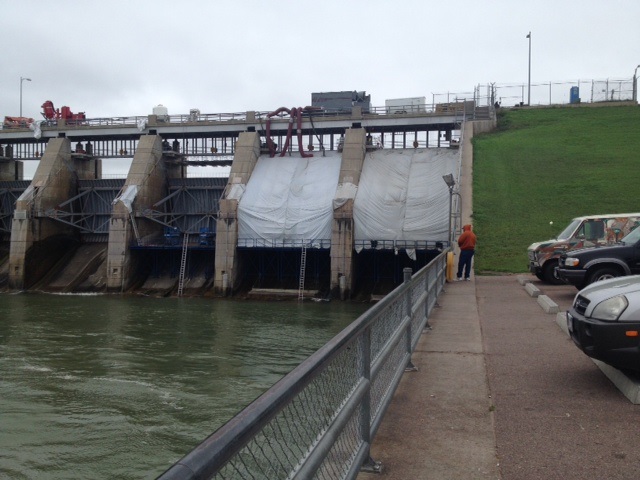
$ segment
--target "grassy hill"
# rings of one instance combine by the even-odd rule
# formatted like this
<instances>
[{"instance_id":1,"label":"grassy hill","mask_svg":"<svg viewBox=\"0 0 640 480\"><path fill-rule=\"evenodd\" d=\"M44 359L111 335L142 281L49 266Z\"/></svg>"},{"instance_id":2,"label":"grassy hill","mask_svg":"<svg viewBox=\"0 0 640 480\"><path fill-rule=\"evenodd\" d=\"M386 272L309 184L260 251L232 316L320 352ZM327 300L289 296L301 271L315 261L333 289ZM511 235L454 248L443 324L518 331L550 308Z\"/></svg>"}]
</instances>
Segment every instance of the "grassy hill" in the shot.
<instances>
[{"instance_id":1,"label":"grassy hill","mask_svg":"<svg viewBox=\"0 0 640 480\"><path fill-rule=\"evenodd\" d=\"M474 225L479 240L474 267L478 273L501 272L527 272L527 246L533 242L555 237L573 217L601 213L640 212L640 107L636 106L568 107L503 110L499 112L497 129L490 133L477 136L473 139L474 151L473 195Z\"/></svg>"}]
</instances>

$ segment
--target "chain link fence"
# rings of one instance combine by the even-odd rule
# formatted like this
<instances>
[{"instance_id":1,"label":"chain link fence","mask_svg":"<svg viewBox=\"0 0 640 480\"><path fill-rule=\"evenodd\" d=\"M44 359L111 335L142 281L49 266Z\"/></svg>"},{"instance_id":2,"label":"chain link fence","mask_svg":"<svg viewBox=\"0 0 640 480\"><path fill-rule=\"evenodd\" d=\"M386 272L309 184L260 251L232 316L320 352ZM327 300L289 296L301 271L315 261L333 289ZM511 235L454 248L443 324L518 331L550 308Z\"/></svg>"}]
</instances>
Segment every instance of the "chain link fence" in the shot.
<instances>
[{"instance_id":1,"label":"chain link fence","mask_svg":"<svg viewBox=\"0 0 640 480\"><path fill-rule=\"evenodd\" d=\"M159 479L254 479L277 480L282 479L321 480L354 479L362 468L379 472L379 465L370 458L370 446L405 369L411 366L411 356L424 329L428 327L428 319L445 284L447 249L412 277L409 269L405 269L405 282L384 298L235 417L163 474Z\"/></svg>"},{"instance_id":2,"label":"chain link fence","mask_svg":"<svg viewBox=\"0 0 640 480\"><path fill-rule=\"evenodd\" d=\"M583 103L614 102L632 101L637 99L636 79L632 77L624 79L582 80L565 81L557 82L553 81L518 84L505 84L493 83L482 85L478 85L471 91L432 94L434 104L440 103L459 102L467 100L474 100L477 106L494 106L498 104L503 107L521 106L529 104L533 106L538 105L557 105Z\"/></svg>"}]
</instances>

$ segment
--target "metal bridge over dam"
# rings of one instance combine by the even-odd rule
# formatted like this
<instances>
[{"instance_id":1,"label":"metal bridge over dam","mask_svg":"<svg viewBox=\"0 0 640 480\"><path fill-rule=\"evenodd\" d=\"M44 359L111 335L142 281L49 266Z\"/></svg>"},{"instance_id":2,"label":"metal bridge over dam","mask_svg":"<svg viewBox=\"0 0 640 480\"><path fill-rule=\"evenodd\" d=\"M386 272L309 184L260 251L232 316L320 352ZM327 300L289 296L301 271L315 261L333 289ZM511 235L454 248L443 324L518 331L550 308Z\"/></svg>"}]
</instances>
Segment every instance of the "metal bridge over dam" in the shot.
<instances>
[{"instance_id":1,"label":"metal bridge over dam","mask_svg":"<svg viewBox=\"0 0 640 480\"><path fill-rule=\"evenodd\" d=\"M252 293L344 298L385 293L402 281L402 268L409 266L416 271L451 242L451 234L459 225L459 197L441 178L450 173L459 184L461 138L465 123L491 122L491 112L472 108L465 104L449 104L439 108L392 114L354 107L350 112L335 114L299 110L282 113L249 112L243 114L161 117L156 116L48 122L29 128L0 129L0 287L17 290L32 289L51 291L139 291L160 295ZM131 162L125 178L106 178L102 168L119 158ZM32 180L23 180L25 162L38 162Z\"/></svg>"}]
</instances>

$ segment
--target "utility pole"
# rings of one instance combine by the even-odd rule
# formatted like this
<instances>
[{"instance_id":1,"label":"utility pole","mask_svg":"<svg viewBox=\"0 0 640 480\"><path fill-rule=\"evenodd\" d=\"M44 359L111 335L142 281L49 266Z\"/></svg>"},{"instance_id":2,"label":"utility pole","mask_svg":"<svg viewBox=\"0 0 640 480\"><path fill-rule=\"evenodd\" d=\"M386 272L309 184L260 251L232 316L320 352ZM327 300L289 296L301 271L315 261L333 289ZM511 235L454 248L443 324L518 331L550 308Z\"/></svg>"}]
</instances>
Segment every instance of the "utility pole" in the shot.
<instances>
[{"instance_id":1,"label":"utility pole","mask_svg":"<svg viewBox=\"0 0 640 480\"><path fill-rule=\"evenodd\" d=\"M529 46L528 65L528 98L527 105L530 106L531 81L531 33L530 31L526 37L529 41Z\"/></svg>"},{"instance_id":2,"label":"utility pole","mask_svg":"<svg viewBox=\"0 0 640 480\"><path fill-rule=\"evenodd\" d=\"M635 68L634 72L633 81L633 92L632 96L634 102L637 102L638 98L637 93L638 93L637 84L637 71L639 67L640 69L640 65L639 65Z\"/></svg>"},{"instance_id":3,"label":"utility pole","mask_svg":"<svg viewBox=\"0 0 640 480\"><path fill-rule=\"evenodd\" d=\"M31 80L30 78L20 77L20 111L19 116L22 117L22 85L24 80L31 82Z\"/></svg>"}]
</instances>

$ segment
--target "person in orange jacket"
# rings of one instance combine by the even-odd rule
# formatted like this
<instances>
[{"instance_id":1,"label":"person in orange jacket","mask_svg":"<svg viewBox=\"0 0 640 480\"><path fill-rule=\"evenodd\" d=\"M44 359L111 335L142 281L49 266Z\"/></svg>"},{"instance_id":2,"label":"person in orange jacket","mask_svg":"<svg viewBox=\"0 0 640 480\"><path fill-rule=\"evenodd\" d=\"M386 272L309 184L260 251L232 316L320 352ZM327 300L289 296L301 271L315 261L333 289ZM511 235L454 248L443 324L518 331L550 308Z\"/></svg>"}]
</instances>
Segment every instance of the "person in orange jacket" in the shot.
<instances>
[{"instance_id":1,"label":"person in orange jacket","mask_svg":"<svg viewBox=\"0 0 640 480\"><path fill-rule=\"evenodd\" d=\"M460 249L460 256L458 264L457 276L457 280L461 282L463 275L463 269L464 271L464 280L470 281L472 259L474 255L477 238L475 234L472 231L472 226L468 224L463 226L463 232L458 239L458 245Z\"/></svg>"}]
</instances>

